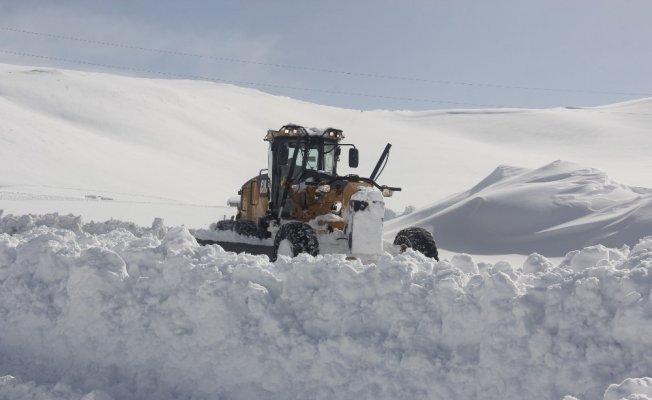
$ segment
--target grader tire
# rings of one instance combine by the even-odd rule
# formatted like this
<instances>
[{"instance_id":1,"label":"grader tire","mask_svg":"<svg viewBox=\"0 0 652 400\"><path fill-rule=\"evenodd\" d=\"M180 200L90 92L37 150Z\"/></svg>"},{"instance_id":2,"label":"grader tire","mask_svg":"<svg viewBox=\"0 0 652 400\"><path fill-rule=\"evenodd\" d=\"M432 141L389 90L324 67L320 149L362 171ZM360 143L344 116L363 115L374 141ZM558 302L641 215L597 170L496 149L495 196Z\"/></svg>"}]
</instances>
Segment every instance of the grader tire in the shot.
<instances>
[{"instance_id":1,"label":"grader tire","mask_svg":"<svg viewBox=\"0 0 652 400\"><path fill-rule=\"evenodd\" d=\"M262 238L262 233L255 223L256 222L245 220L238 220L234 222L233 228L234 232L240 235L255 238Z\"/></svg>"},{"instance_id":2,"label":"grader tire","mask_svg":"<svg viewBox=\"0 0 652 400\"><path fill-rule=\"evenodd\" d=\"M289 250L293 257L305 252L315 257L319 252L319 244L314 229L306 224L298 222L292 222L281 226L275 237L272 261L276 261L279 254L280 247L284 250Z\"/></svg>"},{"instance_id":3,"label":"grader tire","mask_svg":"<svg viewBox=\"0 0 652 400\"><path fill-rule=\"evenodd\" d=\"M423 228L411 227L399 231L394 241L394 245L400 246L403 252L408 248L411 248L424 254L425 256L433 258L439 262L438 254L438 250L432 234Z\"/></svg>"},{"instance_id":4,"label":"grader tire","mask_svg":"<svg viewBox=\"0 0 652 400\"><path fill-rule=\"evenodd\" d=\"M220 231L229 231L233 230L234 222L235 221L229 220L221 220L216 223L215 230Z\"/></svg>"}]
</instances>

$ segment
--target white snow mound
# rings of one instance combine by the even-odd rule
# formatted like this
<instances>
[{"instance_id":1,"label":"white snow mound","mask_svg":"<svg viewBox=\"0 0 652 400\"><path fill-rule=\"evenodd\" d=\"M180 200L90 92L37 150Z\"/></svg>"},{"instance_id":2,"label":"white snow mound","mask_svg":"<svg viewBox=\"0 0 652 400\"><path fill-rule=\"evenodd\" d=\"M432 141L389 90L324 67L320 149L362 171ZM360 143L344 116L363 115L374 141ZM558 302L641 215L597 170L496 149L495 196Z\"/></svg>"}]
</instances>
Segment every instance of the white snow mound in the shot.
<instances>
[{"instance_id":1,"label":"white snow mound","mask_svg":"<svg viewBox=\"0 0 652 400\"><path fill-rule=\"evenodd\" d=\"M535 252L554 257L559 257L574 249L600 244L612 247L636 244L641 237L652 234L652 189L626 186L616 182L600 170L564 161L556 161L543 167L533 170L507 166L501 166L479 183L468 190L399 218L393 219L386 224L386 240L392 240L397 231L407 226L420 226L432 231L439 246L447 250L476 254L528 254Z\"/></svg>"},{"instance_id":2,"label":"white snow mound","mask_svg":"<svg viewBox=\"0 0 652 400\"><path fill-rule=\"evenodd\" d=\"M652 368L652 316L650 298L652 259L652 237L643 238L634 248L611 249L599 246L571 252L558 267L539 254L530 255L524 266L480 263L465 255L437 262L410 251L397 257L387 256L368 266L336 255L313 257L305 255L272 263L266 257L227 253L217 246L200 247L186 229L157 227L133 229L119 223L87 225L73 217L40 216L0 219L0 399L19 398L50 399L113 399L444 399L559 399L566 395L581 399L644 398L649 395L649 379L624 380L648 375Z\"/></svg>"}]
</instances>

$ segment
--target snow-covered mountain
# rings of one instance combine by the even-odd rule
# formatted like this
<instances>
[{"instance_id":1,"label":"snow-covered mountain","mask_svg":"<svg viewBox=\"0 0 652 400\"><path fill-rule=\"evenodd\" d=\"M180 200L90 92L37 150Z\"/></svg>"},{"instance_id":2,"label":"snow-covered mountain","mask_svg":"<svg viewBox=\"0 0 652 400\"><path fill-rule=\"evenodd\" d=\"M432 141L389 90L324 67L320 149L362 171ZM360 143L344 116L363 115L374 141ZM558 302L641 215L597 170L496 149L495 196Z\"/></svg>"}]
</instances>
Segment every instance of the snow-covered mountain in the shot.
<instances>
[{"instance_id":1,"label":"snow-covered mountain","mask_svg":"<svg viewBox=\"0 0 652 400\"><path fill-rule=\"evenodd\" d=\"M410 226L422 226L433 232L440 246L448 250L476 254L529 254L535 251L548 256L562 256L573 249L596 244L602 244L614 247L634 244L642 237L652 233L652 189L631 187L617 183L600 170L584 167L570 162L556 161L543 167L534 170L507 166L500 166L471 189L417 210L413 213L390 221L386 225L386 236L390 240L399 229Z\"/></svg>"}]
</instances>

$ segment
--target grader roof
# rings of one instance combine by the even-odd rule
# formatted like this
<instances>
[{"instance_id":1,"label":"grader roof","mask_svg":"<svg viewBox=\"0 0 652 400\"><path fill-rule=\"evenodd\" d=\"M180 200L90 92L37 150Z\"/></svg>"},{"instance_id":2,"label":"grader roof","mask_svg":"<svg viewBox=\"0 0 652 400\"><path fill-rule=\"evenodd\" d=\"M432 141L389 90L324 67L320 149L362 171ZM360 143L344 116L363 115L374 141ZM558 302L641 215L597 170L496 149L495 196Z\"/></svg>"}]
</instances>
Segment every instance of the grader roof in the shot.
<instances>
[{"instance_id":1,"label":"grader roof","mask_svg":"<svg viewBox=\"0 0 652 400\"><path fill-rule=\"evenodd\" d=\"M324 130L322 130L315 128L311 128L307 129L301 126L295 125L286 125L277 130L268 130L267 134L264 139L266 141L272 141L277 138L288 137L292 137L313 136L327 138L339 142L344 138L343 131L341 130L330 127Z\"/></svg>"}]
</instances>

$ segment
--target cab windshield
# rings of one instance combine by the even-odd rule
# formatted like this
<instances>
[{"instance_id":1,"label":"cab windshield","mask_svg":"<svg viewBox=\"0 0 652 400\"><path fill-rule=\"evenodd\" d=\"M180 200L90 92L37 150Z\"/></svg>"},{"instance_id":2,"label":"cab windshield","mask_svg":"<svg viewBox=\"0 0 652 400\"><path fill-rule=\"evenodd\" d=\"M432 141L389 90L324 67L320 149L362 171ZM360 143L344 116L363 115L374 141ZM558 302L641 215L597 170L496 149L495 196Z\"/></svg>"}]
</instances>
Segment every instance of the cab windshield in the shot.
<instances>
[{"instance_id":1,"label":"cab windshield","mask_svg":"<svg viewBox=\"0 0 652 400\"><path fill-rule=\"evenodd\" d=\"M321 171L330 174L335 174L336 149L337 147L335 144L325 143L322 146L321 142L316 144L311 144L307 149L302 145L297 154L295 162L295 170L299 171L303 164L305 158L307 158L305 168L309 170ZM295 143L288 144L290 158L294 153Z\"/></svg>"}]
</instances>

